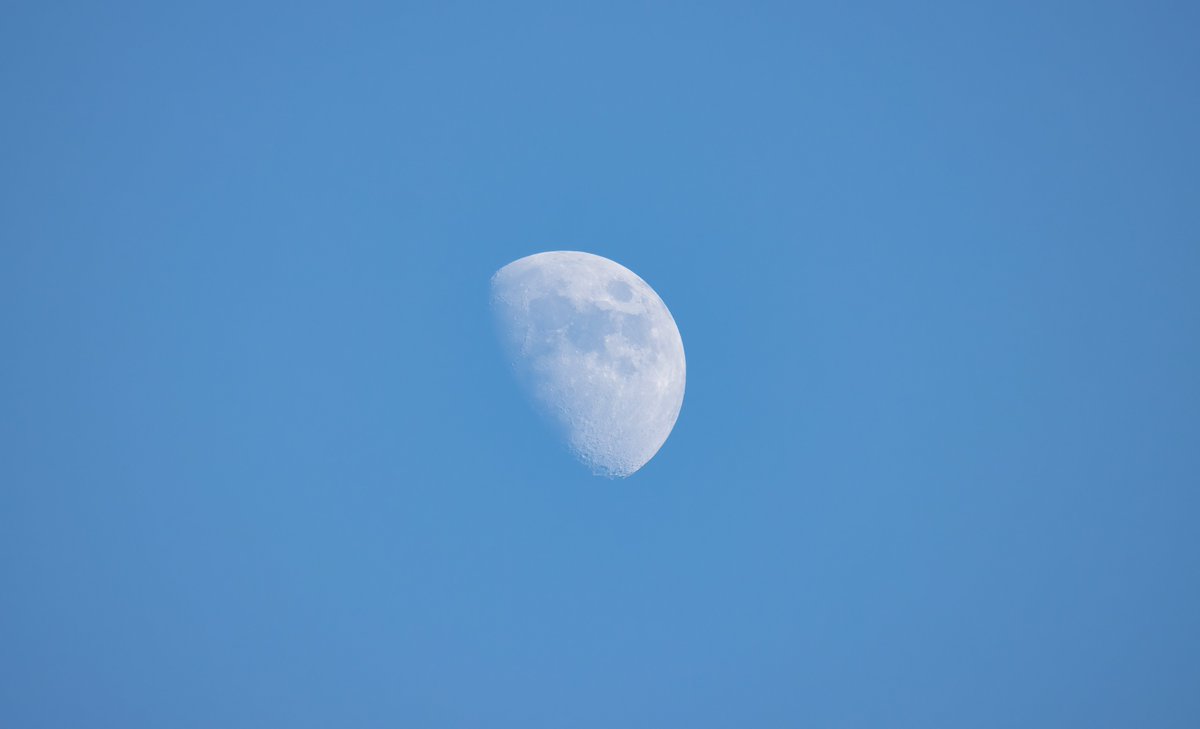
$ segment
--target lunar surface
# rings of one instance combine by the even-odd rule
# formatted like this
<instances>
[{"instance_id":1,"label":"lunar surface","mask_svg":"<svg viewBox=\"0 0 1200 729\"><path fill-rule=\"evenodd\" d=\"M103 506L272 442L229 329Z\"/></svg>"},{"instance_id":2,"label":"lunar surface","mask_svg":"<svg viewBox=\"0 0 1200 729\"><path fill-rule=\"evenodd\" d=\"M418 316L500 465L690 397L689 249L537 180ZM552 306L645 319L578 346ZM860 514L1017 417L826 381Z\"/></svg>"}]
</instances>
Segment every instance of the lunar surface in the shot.
<instances>
[{"instance_id":1,"label":"lunar surface","mask_svg":"<svg viewBox=\"0 0 1200 729\"><path fill-rule=\"evenodd\" d=\"M583 252L559 251L532 255L507 264L491 280L492 309L514 371L538 409L560 429L572 453L598 476L625 477L637 471L656 454L669 435L680 412L685 388L685 357L679 330L664 303L651 287L633 272L606 258Z\"/></svg>"}]
</instances>

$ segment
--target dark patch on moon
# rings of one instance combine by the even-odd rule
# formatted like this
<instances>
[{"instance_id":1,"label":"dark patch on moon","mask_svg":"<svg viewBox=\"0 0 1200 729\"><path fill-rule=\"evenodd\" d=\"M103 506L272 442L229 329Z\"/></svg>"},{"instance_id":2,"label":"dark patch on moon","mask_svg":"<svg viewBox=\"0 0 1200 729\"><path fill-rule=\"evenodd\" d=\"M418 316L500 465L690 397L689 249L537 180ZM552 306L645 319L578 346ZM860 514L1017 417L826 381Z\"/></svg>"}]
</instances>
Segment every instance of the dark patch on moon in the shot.
<instances>
[{"instance_id":1,"label":"dark patch on moon","mask_svg":"<svg viewBox=\"0 0 1200 729\"><path fill-rule=\"evenodd\" d=\"M614 279L608 283L606 290L614 299L620 302L628 302L632 300L633 294L631 287L623 281Z\"/></svg>"}]
</instances>

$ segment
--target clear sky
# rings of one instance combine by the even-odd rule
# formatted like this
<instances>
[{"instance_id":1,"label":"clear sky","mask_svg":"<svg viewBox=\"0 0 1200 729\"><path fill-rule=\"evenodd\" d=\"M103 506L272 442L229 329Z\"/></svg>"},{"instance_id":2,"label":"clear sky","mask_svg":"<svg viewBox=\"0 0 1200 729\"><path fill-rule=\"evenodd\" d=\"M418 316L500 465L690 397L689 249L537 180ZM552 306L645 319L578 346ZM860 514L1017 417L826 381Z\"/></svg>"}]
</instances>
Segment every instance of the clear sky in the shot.
<instances>
[{"instance_id":1,"label":"clear sky","mask_svg":"<svg viewBox=\"0 0 1200 729\"><path fill-rule=\"evenodd\" d=\"M1200 721L1200 12L1187 2L858 4L566 3L10 3L0 16L0 727L600 727L1197 727ZM676 429L658 456L628 481L594 479L545 433L510 380L488 326L488 277L521 255L565 247L606 255L646 278L673 311L688 355L688 389Z\"/></svg>"}]
</instances>

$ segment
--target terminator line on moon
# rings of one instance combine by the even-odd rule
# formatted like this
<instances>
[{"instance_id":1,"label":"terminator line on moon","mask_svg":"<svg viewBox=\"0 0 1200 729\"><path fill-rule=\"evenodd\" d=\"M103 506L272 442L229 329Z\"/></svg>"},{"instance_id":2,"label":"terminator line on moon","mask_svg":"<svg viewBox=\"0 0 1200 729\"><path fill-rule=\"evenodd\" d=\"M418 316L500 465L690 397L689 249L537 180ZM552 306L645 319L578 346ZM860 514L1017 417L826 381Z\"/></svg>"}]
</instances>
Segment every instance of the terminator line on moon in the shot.
<instances>
[{"instance_id":1,"label":"terminator line on moon","mask_svg":"<svg viewBox=\"0 0 1200 729\"><path fill-rule=\"evenodd\" d=\"M491 301L498 328L515 373L538 409L560 428L572 453L595 474L623 478L637 471L656 454L673 429L682 404L686 371L683 343L673 318L657 293L632 271L608 259L584 252L556 251L527 256L502 267L491 279Z\"/></svg>"}]
</instances>

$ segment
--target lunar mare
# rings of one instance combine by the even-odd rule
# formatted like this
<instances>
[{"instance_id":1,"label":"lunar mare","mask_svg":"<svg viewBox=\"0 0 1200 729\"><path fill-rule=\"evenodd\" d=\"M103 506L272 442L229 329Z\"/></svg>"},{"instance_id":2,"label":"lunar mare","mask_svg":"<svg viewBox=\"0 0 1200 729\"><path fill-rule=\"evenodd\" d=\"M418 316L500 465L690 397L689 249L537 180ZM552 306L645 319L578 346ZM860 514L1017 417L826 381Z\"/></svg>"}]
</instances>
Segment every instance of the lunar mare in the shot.
<instances>
[{"instance_id":1,"label":"lunar mare","mask_svg":"<svg viewBox=\"0 0 1200 729\"><path fill-rule=\"evenodd\" d=\"M686 376L685 357L680 333L668 309L654 290L632 271L608 259L584 252L557 251L531 255L502 267L491 279L491 301L499 332L515 373L538 409L558 427L574 455L597 475L624 477L636 472L657 453L673 429L682 405Z\"/></svg>"}]
</instances>

